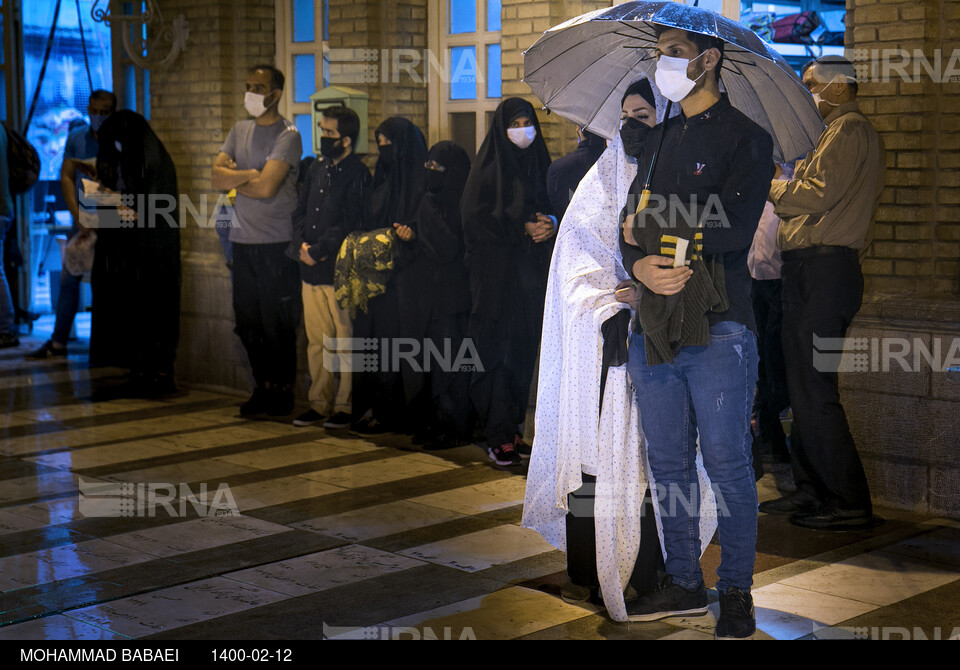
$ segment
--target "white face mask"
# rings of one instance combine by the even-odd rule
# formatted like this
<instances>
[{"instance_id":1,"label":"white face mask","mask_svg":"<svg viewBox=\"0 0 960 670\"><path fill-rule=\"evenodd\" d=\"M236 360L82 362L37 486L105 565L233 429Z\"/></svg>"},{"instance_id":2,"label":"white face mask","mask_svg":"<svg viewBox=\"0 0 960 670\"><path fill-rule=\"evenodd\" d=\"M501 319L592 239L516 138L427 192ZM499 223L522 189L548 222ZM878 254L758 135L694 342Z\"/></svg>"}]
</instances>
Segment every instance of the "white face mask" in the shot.
<instances>
[{"instance_id":1,"label":"white face mask","mask_svg":"<svg viewBox=\"0 0 960 670\"><path fill-rule=\"evenodd\" d=\"M689 79L686 73L690 63L703 55L704 51L694 59L686 59L661 55L658 60L655 76L655 82L661 93L669 100L673 102L679 102L689 94L696 84L696 80ZM704 75L707 70L703 71L698 79Z\"/></svg>"},{"instance_id":2,"label":"white face mask","mask_svg":"<svg viewBox=\"0 0 960 670\"><path fill-rule=\"evenodd\" d=\"M266 108L263 103L266 96L261 94L256 94L248 91L245 95L244 100L244 104L245 108L250 115L256 118L258 118L266 112Z\"/></svg>"},{"instance_id":3,"label":"white face mask","mask_svg":"<svg viewBox=\"0 0 960 670\"><path fill-rule=\"evenodd\" d=\"M519 148L524 149L528 147L532 143L536 136L536 129L533 125L528 127L518 128L508 128L507 133L509 140Z\"/></svg>"}]
</instances>

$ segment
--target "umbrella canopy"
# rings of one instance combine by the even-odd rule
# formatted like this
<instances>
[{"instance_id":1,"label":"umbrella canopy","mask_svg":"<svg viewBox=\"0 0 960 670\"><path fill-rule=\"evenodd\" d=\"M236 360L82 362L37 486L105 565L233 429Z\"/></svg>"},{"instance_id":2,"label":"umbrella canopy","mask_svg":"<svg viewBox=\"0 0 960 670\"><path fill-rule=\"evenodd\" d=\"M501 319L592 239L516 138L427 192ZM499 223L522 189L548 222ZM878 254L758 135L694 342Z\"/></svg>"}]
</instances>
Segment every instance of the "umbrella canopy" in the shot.
<instances>
[{"instance_id":1,"label":"umbrella canopy","mask_svg":"<svg viewBox=\"0 0 960 670\"><path fill-rule=\"evenodd\" d=\"M674 2L629 2L582 15L548 30L524 54L524 80L548 109L610 140L619 130L620 100L625 89L635 80L645 76L653 81L656 64L656 37L654 25L671 27L720 38L725 42L721 84L731 104L767 131L774 140L774 159L783 162L802 156L814 147L824 125L811 96L787 62L745 26L711 11Z\"/></svg>"}]
</instances>

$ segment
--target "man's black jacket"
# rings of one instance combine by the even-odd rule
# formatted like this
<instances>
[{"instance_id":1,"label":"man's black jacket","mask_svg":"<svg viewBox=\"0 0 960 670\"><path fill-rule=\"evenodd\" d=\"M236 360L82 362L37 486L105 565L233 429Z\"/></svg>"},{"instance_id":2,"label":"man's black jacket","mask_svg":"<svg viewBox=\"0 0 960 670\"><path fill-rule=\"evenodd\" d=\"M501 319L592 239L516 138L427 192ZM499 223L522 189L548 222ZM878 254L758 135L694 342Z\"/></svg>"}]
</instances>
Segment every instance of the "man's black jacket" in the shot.
<instances>
[{"instance_id":1,"label":"man's black jacket","mask_svg":"<svg viewBox=\"0 0 960 670\"><path fill-rule=\"evenodd\" d=\"M293 219L293 242L297 251L304 241L310 246L310 255L317 263L313 267L299 261L301 280L312 285L332 285L334 281L334 270L336 257L345 237L352 232L363 229L363 223L369 219L371 174L356 154L350 154L336 165L328 158L316 161L311 165L305 178Z\"/></svg>"},{"instance_id":2,"label":"man's black jacket","mask_svg":"<svg viewBox=\"0 0 960 670\"><path fill-rule=\"evenodd\" d=\"M680 114L655 127L648 135L643 154L638 161L638 172L627 208L633 213L663 131L663 140L651 184L652 199L646 215L637 219L643 225L662 226L664 234L670 234L676 217L693 216L703 220L703 253L708 260L712 254L723 254L726 290L730 308L721 313L708 313L709 324L733 320L756 330L750 294L751 282L746 260L767 196L773 174L772 139L766 131L732 106L725 95L707 110L689 119ZM624 266L632 277L633 264L644 255L637 247L627 244L621 230L620 243Z\"/></svg>"}]
</instances>

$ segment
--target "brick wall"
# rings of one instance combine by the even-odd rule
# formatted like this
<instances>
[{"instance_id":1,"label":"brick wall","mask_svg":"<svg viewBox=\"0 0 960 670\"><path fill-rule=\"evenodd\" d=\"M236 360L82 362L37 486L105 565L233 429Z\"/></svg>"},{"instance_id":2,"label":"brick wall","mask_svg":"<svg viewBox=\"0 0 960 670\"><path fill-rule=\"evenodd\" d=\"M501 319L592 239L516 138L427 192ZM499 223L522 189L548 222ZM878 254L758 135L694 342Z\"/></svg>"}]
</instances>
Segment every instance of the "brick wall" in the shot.
<instances>
[{"instance_id":1,"label":"brick wall","mask_svg":"<svg viewBox=\"0 0 960 670\"><path fill-rule=\"evenodd\" d=\"M861 108L882 134L887 150L887 184L877 216L876 238L863 266L868 293L944 296L960 294L960 105L960 67L954 62L955 81L936 81L926 71L915 54L922 53L933 66L938 50L943 57L938 73L946 72L954 50L960 49L960 0L922 0L916 3L899 0L848 0L847 46L861 73L870 72L860 91ZM904 49L912 59L905 69L906 77L883 65L884 50ZM886 62L899 63L901 57L889 54Z\"/></svg>"},{"instance_id":2,"label":"brick wall","mask_svg":"<svg viewBox=\"0 0 960 670\"><path fill-rule=\"evenodd\" d=\"M371 83L349 83L350 87L363 91L369 95L368 111L370 151L368 161L372 164L376 156L374 131L382 121L391 116L405 116L427 133L427 89L423 82L424 66L422 58L427 46L427 0L401 0L395 3L377 1L329 0L330 49L372 49L378 51L376 81ZM407 49L420 55L421 61L411 67L417 75L416 79L399 68L399 76L395 76L394 68L395 49ZM335 85L336 80L331 69L331 77ZM409 62L404 54L401 62Z\"/></svg>"},{"instance_id":3,"label":"brick wall","mask_svg":"<svg viewBox=\"0 0 960 670\"><path fill-rule=\"evenodd\" d=\"M866 290L864 304L847 337L864 338L871 356L877 356L881 369L840 375L841 397L877 504L960 518L960 469L952 442L960 432L960 373L934 369L922 358L915 362L913 353L919 349L934 351L939 340L943 367L960 335L960 73L960 63L954 61L955 81L935 81L921 65L915 73L916 49L935 67L937 49L942 55L937 75L945 73L956 49L960 51L960 0L847 0L847 50L868 80L860 85L860 107L881 133L887 149L887 183L878 212L875 239L863 264ZM883 66L883 49L904 49L911 57L904 76ZM908 366L884 356L884 347L897 352L906 342L909 349ZM888 62L898 63L901 57L888 54Z\"/></svg>"},{"instance_id":4,"label":"brick wall","mask_svg":"<svg viewBox=\"0 0 960 670\"><path fill-rule=\"evenodd\" d=\"M219 194L210 187L210 166L233 123L246 116L243 107L244 82L248 65L257 62L273 62L275 51L274 0L237 0L228 4L212 0L159 0L159 5L166 22L183 13L190 26L187 49L170 67L151 70L151 124L173 158L177 172L179 190L198 207L204 195L212 207ZM230 276L225 266L215 230L201 227L191 220L181 232L182 259L181 328L176 371L180 380L237 388L249 388L251 381L245 353L233 330Z\"/></svg>"}]
</instances>

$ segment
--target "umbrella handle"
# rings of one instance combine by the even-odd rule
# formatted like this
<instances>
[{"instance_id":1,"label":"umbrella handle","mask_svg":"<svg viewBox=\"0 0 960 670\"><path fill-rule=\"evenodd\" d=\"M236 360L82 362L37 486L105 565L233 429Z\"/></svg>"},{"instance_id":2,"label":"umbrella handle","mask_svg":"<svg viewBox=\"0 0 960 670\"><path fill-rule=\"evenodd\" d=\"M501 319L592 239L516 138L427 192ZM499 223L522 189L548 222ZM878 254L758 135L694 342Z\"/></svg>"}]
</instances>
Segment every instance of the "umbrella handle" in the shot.
<instances>
[{"instance_id":1,"label":"umbrella handle","mask_svg":"<svg viewBox=\"0 0 960 670\"><path fill-rule=\"evenodd\" d=\"M648 205L651 194L650 188L644 188L641 193L640 198L635 214L639 214L641 210L645 209Z\"/></svg>"}]
</instances>

